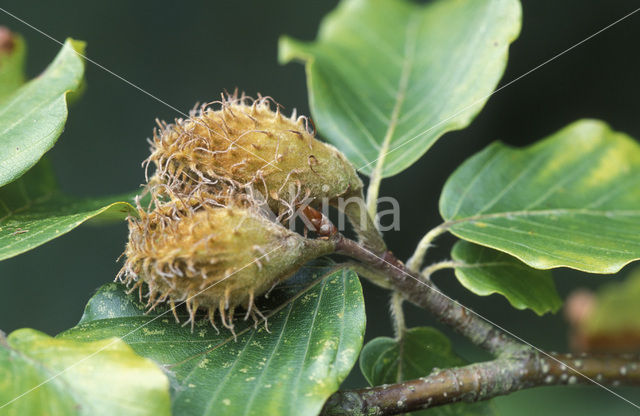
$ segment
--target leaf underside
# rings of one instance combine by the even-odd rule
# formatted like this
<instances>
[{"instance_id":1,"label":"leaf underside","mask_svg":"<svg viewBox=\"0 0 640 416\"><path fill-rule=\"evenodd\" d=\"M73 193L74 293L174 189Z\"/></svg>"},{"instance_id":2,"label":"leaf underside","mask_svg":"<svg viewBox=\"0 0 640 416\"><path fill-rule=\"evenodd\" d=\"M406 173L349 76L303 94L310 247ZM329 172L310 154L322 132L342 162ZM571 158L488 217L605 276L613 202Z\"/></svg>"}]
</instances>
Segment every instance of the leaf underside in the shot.
<instances>
[{"instance_id":1,"label":"leaf underside","mask_svg":"<svg viewBox=\"0 0 640 416\"><path fill-rule=\"evenodd\" d=\"M606 124L593 120L582 120L572 124L540 142L526 148L516 149L497 142L469 159L455 171L445 184L440 201L440 211L450 232L463 239L508 253L534 268L545 269L564 266L592 273L614 273L630 262L640 258L640 145L625 134L612 131Z\"/></svg>"},{"instance_id":2,"label":"leaf underside","mask_svg":"<svg viewBox=\"0 0 640 416\"><path fill-rule=\"evenodd\" d=\"M236 323L237 340L224 328L218 335L207 320L197 321L194 333L178 324L166 309L143 315L144 306L132 297L125 294L122 286L115 284L105 285L90 301L79 325L59 336L64 339L92 340L121 335L136 352L157 362L170 373L174 415L313 415L319 412L324 402L339 386L354 364L362 345L365 321L363 296L357 275L349 270L310 266L298 272L294 277L272 293L268 301L258 305L263 312L272 314L268 320L269 334L261 323L257 330L240 319Z\"/></svg>"},{"instance_id":3,"label":"leaf underside","mask_svg":"<svg viewBox=\"0 0 640 416\"><path fill-rule=\"evenodd\" d=\"M452 250L452 258L462 265L455 267L455 274L460 283L475 294L482 296L498 293L506 297L513 307L519 309L529 308L541 315L547 312L556 312L562 304L554 284L552 276L550 271L533 269L508 254L464 241L457 241Z\"/></svg>"},{"instance_id":4,"label":"leaf underside","mask_svg":"<svg viewBox=\"0 0 640 416\"><path fill-rule=\"evenodd\" d=\"M434 1L421 6L405 0L343 0L335 11L323 19L316 42L304 43L285 37L280 40L279 54L282 64L295 59L305 62L311 111L321 134L343 152L359 171L369 176L376 167L383 177L395 175L408 167L418 159L446 132L466 127L480 110L497 84L505 68L509 44L519 35L521 16L520 3L516 0L496 0Z\"/></svg>"},{"instance_id":5,"label":"leaf underside","mask_svg":"<svg viewBox=\"0 0 640 416\"><path fill-rule=\"evenodd\" d=\"M83 223L97 217L101 220L120 220L136 212L132 205L134 197L133 193L109 197L91 198L73 198L61 193L56 185L49 162L44 159L20 178L10 184L0 188L0 261L12 257L32 249L64 234Z\"/></svg>"}]
</instances>

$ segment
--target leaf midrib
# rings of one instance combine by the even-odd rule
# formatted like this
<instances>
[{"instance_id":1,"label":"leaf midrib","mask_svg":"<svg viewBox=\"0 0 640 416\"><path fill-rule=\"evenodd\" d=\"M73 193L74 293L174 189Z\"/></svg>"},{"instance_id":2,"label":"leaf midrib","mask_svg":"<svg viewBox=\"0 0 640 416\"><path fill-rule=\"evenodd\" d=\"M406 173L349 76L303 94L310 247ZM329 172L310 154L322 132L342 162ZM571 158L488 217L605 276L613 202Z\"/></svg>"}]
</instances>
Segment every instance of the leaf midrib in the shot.
<instances>
[{"instance_id":1,"label":"leaf midrib","mask_svg":"<svg viewBox=\"0 0 640 416\"><path fill-rule=\"evenodd\" d=\"M495 262L484 262L470 263L466 263L460 262L462 263L457 264L452 268L456 269L473 269L477 268L498 267L508 267L521 268L527 270L527 267L514 262L497 261Z\"/></svg>"},{"instance_id":2,"label":"leaf midrib","mask_svg":"<svg viewBox=\"0 0 640 416\"><path fill-rule=\"evenodd\" d=\"M404 54L405 58L398 83L398 90L395 97L395 102L390 117L390 121L384 136L375 168L371 178L377 178L381 177L388 149L398 124L400 112L404 103L409 83L410 76L413 69L415 54L415 46L417 42L417 38L418 16L414 15L410 17L405 36L405 43Z\"/></svg>"},{"instance_id":3,"label":"leaf midrib","mask_svg":"<svg viewBox=\"0 0 640 416\"><path fill-rule=\"evenodd\" d=\"M226 383L225 382L231 375L233 371L240 361L240 359L244 354L251 341L257 332L258 331L253 331L240 352L239 352L235 361L229 368L225 375L219 382L218 386L215 391L211 395L207 405L204 412L205 416L209 414L211 408L218 398L219 395ZM188 381L198 367L198 365L195 365L193 370L183 379L182 384L186 385ZM179 395L180 394L176 394L176 402ZM206 358L206 354L203 358Z\"/></svg>"},{"instance_id":4,"label":"leaf midrib","mask_svg":"<svg viewBox=\"0 0 640 416\"><path fill-rule=\"evenodd\" d=\"M59 216L52 216L40 221L41 225L45 220L47 223L36 231L23 235L21 239L16 239L11 243L3 246L0 252L0 260L2 260L21 253L10 252L10 249L17 245L23 245L33 239L57 227L67 227L71 225L74 229L79 223L73 224L73 220L70 225L69 219L73 218L77 218L77 221L84 222L96 217L115 206L127 202L115 202L113 203L95 210L83 211L76 213ZM0 240L13 236L11 234L0 235ZM12 254L8 257L4 257L7 252Z\"/></svg>"},{"instance_id":5,"label":"leaf midrib","mask_svg":"<svg viewBox=\"0 0 640 416\"><path fill-rule=\"evenodd\" d=\"M46 383L51 382L67 387L62 390L68 393L71 400L77 404L82 403L78 396L78 392L74 390L71 384L63 378L59 377L61 373L51 368L35 358L28 355L12 346L7 342L0 345L0 348L5 348L15 353L33 366L41 369L46 374L51 375L46 377L45 381L36 386L34 389ZM22 395L27 394L32 390L22 393Z\"/></svg>"},{"instance_id":6,"label":"leaf midrib","mask_svg":"<svg viewBox=\"0 0 640 416\"><path fill-rule=\"evenodd\" d=\"M631 216L640 215L640 210L596 210L581 208L560 208L535 211L524 210L512 211L507 211L495 213L476 215L462 218L447 220L442 225L443 228L449 228L461 223L483 220L496 219L523 216L540 216L563 215L574 215L578 214L594 216L603 216L608 217L612 215Z\"/></svg>"},{"instance_id":7,"label":"leaf midrib","mask_svg":"<svg viewBox=\"0 0 640 416\"><path fill-rule=\"evenodd\" d=\"M262 370L255 384L256 386L251 393L244 411L243 414L248 415L252 408L253 401L254 401L258 391L261 389L261 383L263 377L270 365L274 356L275 356L277 351L280 346L287 328L287 326L291 314L292 306L288 310L277 341Z\"/></svg>"},{"instance_id":8,"label":"leaf midrib","mask_svg":"<svg viewBox=\"0 0 640 416\"><path fill-rule=\"evenodd\" d=\"M349 269L345 264L338 264L328 270L316 279L312 281L293 296L271 311L266 317L269 318L276 315L287 307L291 305L298 299L312 289L322 281L338 271L344 269ZM214 346L206 350L190 356L178 362L172 364L167 367L174 367L179 366L193 359L204 356L217 349L236 339L232 336L221 341ZM236 338L252 330L257 331L250 325L236 334ZM106 320L117 319L119 318L106 318L101 320ZM85 323L87 324L98 321L100 320L95 320Z\"/></svg>"},{"instance_id":9,"label":"leaf midrib","mask_svg":"<svg viewBox=\"0 0 640 416\"><path fill-rule=\"evenodd\" d=\"M324 294L325 294L326 280L323 280L321 289L316 302L316 307L312 318L311 327L311 332L315 329L316 324L316 320ZM301 366L300 368L294 384L294 391L291 397L298 397L297 393L298 393L301 378L304 371L304 366ZM311 343L311 333L307 338L307 344L305 348L305 352L303 362L308 362L308 358L309 350ZM290 404L295 405L294 400Z\"/></svg>"},{"instance_id":10,"label":"leaf midrib","mask_svg":"<svg viewBox=\"0 0 640 416\"><path fill-rule=\"evenodd\" d=\"M4 216L0 218L0 224L12 217L21 212L29 209L40 204L47 202L57 193L57 190L52 190L38 197L33 199L29 196L24 184L24 182L20 181L22 190L23 190L26 201L24 205L13 210L9 209L7 205L0 199L0 204L4 205L8 213Z\"/></svg>"}]
</instances>

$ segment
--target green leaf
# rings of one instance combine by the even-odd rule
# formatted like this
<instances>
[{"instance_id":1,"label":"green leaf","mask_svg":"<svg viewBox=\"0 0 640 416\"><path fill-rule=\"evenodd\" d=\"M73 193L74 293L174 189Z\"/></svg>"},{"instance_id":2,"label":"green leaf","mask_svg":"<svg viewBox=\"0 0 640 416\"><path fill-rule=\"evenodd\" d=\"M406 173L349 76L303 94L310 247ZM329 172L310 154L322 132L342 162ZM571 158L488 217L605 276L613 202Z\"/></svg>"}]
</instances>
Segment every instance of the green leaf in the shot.
<instances>
[{"instance_id":1,"label":"green leaf","mask_svg":"<svg viewBox=\"0 0 640 416\"><path fill-rule=\"evenodd\" d=\"M454 172L445 185L440 202L440 213L446 221L445 227L460 238L511 254L534 268L544 269L564 266L592 273L615 273L628 263L640 258L640 145L627 135L613 131L604 123L592 120L582 120L572 124L537 144L521 149L515 149L498 142L472 157Z\"/></svg>"},{"instance_id":2,"label":"green leaf","mask_svg":"<svg viewBox=\"0 0 640 416\"><path fill-rule=\"evenodd\" d=\"M91 300L79 325L60 335L64 339L92 340L115 336L122 337L137 352L156 361L170 372L174 415L314 415L320 411L326 399L336 391L354 364L361 348L365 324L363 296L357 275L350 271L331 268L306 267L272 293L267 302L259 304L260 310L268 311L268 333L261 324L257 329L240 319L236 322L237 340L224 328L218 335L207 320L197 321L194 333L178 324L166 309L143 315L144 306L133 295L127 296L120 284L105 285Z\"/></svg>"},{"instance_id":3,"label":"green leaf","mask_svg":"<svg viewBox=\"0 0 640 416\"><path fill-rule=\"evenodd\" d=\"M461 1L439 0L420 5L404 0L343 0L338 7L323 20L316 42L302 43L286 37L280 39L279 58L283 64L295 59L305 62L311 111L321 134L340 149L361 172L370 175L376 169L383 178L399 173L420 158L444 132L465 128L480 110L497 84L505 68L509 44L519 35L521 18L520 3L516 0L471 0Z\"/></svg>"},{"instance_id":4,"label":"green leaf","mask_svg":"<svg viewBox=\"0 0 640 416\"><path fill-rule=\"evenodd\" d=\"M638 344L640 337L640 322L638 318L640 314L640 269L636 269L622 282L618 282L603 286L596 294L593 310L590 311L588 317L584 321L584 331L586 336L594 339L598 338L601 342L607 339L611 341L617 339L624 347L625 341Z\"/></svg>"},{"instance_id":5,"label":"green leaf","mask_svg":"<svg viewBox=\"0 0 640 416\"><path fill-rule=\"evenodd\" d=\"M67 116L67 93L76 90L81 82L84 70L83 60L78 54L84 52L84 42L68 39L54 60L43 73L18 89L0 103L0 187L18 178L34 165L53 145L62 132Z\"/></svg>"},{"instance_id":6,"label":"green leaf","mask_svg":"<svg viewBox=\"0 0 640 416\"><path fill-rule=\"evenodd\" d=\"M57 187L48 161L43 160L15 182L0 188L0 261L12 257L32 249L64 234L88 220L97 217L101 220L121 219L136 212L130 202L133 202L133 194L95 198L74 198L63 194Z\"/></svg>"},{"instance_id":7,"label":"green leaf","mask_svg":"<svg viewBox=\"0 0 640 416\"><path fill-rule=\"evenodd\" d=\"M23 84L25 79L24 72L24 66L26 51L24 40L19 35L11 34L10 47L4 50L0 50L0 103Z\"/></svg>"},{"instance_id":8,"label":"green leaf","mask_svg":"<svg viewBox=\"0 0 640 416\"><path fill-rule=\"evenodd\" d=\"M461 264L455 266L455 274L460 283L475 294L482 296L498 293L506 297L513 307L520 309L530 308L541 316L547 312L556 312L562 304L554 284L552 276L550 271L533 269L511 256L495 250L477 245L464 241L457 241L452 250L452 258Z\"/></svg>"},{"instance_id":9,"label":"green leaf","mask_svg":"<svg viewBox=\"0 0 640 416\"><path fill-rule=\"evenodd\" d=\"M465 361L453 352L449 339L436 329L429 327L417 327L406 330L401 343L395 339L384 337L375 338L365 345L360 356L360 368L367 381L373 386L420 378L428 375L438 368L447 368L465 365ZM460 403L412 413L412 415L493 415L492 407L487 401L473 404Z\"/></svg>"},{"instance_id":10,"label":"green leaf","mask_svg":"<svg viewBox=\"0 0 640 416\"><path fill-rule=\"evenodd\" d=\"M31 329L20 329L9 335L5 342L0 342L0 412L4 415L80 415L95 416L104 415L141 416L170 415L169 382L162 370L150 360L139 356L122 340L115 338L92 342L80 342L68 339L56 339Z\"/></svg>"}]
</instances>

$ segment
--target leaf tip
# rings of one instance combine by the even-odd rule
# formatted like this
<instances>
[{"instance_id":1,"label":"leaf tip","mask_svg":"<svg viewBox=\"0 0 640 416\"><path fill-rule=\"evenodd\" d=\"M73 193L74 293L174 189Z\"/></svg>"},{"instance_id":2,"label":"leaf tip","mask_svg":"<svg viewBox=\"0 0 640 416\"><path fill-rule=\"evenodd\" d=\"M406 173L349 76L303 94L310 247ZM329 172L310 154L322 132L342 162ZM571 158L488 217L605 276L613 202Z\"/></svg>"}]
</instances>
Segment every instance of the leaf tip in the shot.
<instances>
[{"instance_id":1,"label":"leaf tip","mask_svg":"<svg viewBox=\"0 0 640 416\"><path fill-rule=\"evenodd\" d=\"M297 40L285 35L284 35L279 38L278 45L278 62L282 65L287 64L294 60L305 61L309 60L310 56L304 51L304 44Z\"/></svg>"},{"instance_id":2,"label":"leaf tip","mask_svg":"<svg viewBox=\"0 0 640 416\"><path fill-rule=\"evenodd\" d=\"M86 47L86 42L81 40L74 39L70 37L65 40L65 45L67 45L73 49L78 55L82 55L85 53ZM80 57L84 58L83 56Z\"/></svg>"}]
</instances>

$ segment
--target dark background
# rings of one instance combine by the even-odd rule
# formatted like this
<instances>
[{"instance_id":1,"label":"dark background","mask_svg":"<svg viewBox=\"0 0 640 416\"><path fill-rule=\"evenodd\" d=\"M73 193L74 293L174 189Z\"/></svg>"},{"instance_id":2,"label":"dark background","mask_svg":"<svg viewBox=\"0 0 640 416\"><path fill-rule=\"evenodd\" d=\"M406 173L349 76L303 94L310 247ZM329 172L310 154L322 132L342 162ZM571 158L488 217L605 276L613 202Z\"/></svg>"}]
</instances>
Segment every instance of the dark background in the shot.
<instances>
[{"instance_id":1,"label":"dark background","mask_svg":"<svg viewBox=\"0 0 640 416\"><path fill-rule=\"evenodd\" d=\"M3 0L1 7L61 41L68 36L88 41L87 56L186 113L196 101L215 100L223 89L238 87L253 95L257 92L273 96L289 110L294 107L308 115L303 66L277 64L277 37L282 34L313 40L321 17L333 8L337 1L243 1L135 2L122 0L105 2ZM402 259L406 259L423 233L440 222L436 202L445 179L460 162L496 139L521 146L539 139L581 117L606 119L614 128L640 139L639 103L640 83L640 12L492 96L486 107L467 130L446 134L421 161L398 176L383 181L381 194L396 197L401 205L401 231L386 234L390 248ZM87 88L81 100L72 107L66 129L50 156L63 189L73 195L86 196L119 193L137 188L144 180L140 162L147 157L149 137L156 117L173 120L175 112L88 62L86 70ZM114 262L121 252L127 235L125 224L96 228L87 225L30 252L0 263L0 328L6 332L27 326L52 334L75 325L89 296L102 284L112 280L120 266ZM514 79L639 7L636 0L524 0L523 33L513 46L503 84ZM533 389L496 400L503 414L533 415L636 414L636 409L597 387ZM445 271L436 281L449 294L539 347L548 350L566 350L566 327L561 314L537 318L532 312L513 310L501 296L475 297L466 292ZM0 11L0 23L22 34L28 40L28 76L37 75L56 54L60 46ZM367 338L391 333L386 307L387 294L364 282L369 318ZM593 287L611 281L613 276L597 276L563 270L554 273L562 297L578 286ZM408 307L408 320L411 325L434 324L421 310ZM458 351L470 358L483 358L483 354L453 335ZM431 255L434 260L446 258L452 239L442 238ZM621 394L640 402L638 390L620 389ZM365 383L356 372L346 381L351 387Z\"/></svg>"}]
</instances>

